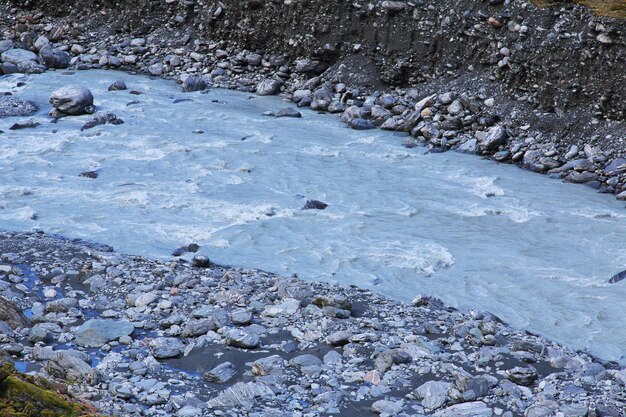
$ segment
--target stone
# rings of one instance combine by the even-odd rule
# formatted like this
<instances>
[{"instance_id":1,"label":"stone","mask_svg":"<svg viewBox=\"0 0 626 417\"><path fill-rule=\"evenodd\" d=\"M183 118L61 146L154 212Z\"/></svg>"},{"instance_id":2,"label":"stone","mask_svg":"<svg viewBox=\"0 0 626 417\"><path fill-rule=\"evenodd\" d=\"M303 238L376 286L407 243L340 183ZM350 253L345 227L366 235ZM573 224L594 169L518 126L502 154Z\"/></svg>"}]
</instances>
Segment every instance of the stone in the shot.
<instances>
[{"instance_id":1,"label":"stone","mask_svg":"<svg viewBox=\"0 0 626 417\"><path fill-rule=\"evenodd\" d=\"M35 103L12 96L0 96L0 118L3 117L28 116L32 115L38 111L38 107Z\"/></svg>"},{"instance_id":2,"label":"stone","mask_svg":"<svg viewBox=\"0 0 626 417\"><path fill-rule=\"evenodd\" d=\"M328 204L318 200L308 200L305 204L302 209L305 210L323 210L328 207Z\"/></svg>"},{"instance_id":3,"label":"stone","mask_svg":"<svg viewBox=\"0 0 626 417\"><path fill-rule=\"evenodd\" d=\"M56 69L64 69L68 67L70 63L71 58L68 52L58 49L53 49L50 45L46 45L40 50L39 54L40 62L44 65L49 68Z\"/></svg>"},{"instance_id":4,"label":"stone","mask_svg":"<svg viewBox=\"0 0 626 417\"><path fill-rule=\"evenodd\" d=\"M378 414L384 414L393 416L399 414L404 408L403 403L399 401L379 400L375 402L371 406L372 411Z\"/></svg>"},{"instance_id":5,"label":"stone","mask_svg":"<svg viewBox=\"0 0 626 417\"><path fill-rule=\"evenodd\" d=\"M284 108L280 110L275 114L276 119L277 118L284 117L298 118L302 118L302 114L298 111L292 108Z\"/></svg>"},{"instance_id":6,"label":"stone","mask_svg":"<svg viewBox=\"0 0 626 417\"><path fill-rule=\"evenodd\" d=\"M108 91L115 91L126 90L127 88L127 86L125 82L121 80L116 80L108 87Z\"/></svg>"},{"instance_id":7,"label":"stone","mask_svg":"<svg viewBox=\"0 0 626 417\"><path fill-rule=\"evenodd\" d=\"M261 382L240 382L223 391L216 397L208 401L207 404L210 407L228 407L232 409L249 409L257 400L265 401L276 396L269 386Z\"/></svg>"},{"instance_id":8,"label":"stone","mask_svg":"<svg viewBox=\"0 0 626 417\"><path fill-rule=\"evenodd\" d=\"M86 123L81 127L81 131L87 130L95 127L101 125L110 124L115 125L119 125L124 123L124 121L120 119L113 113L108 112L103 114L98 114L92 119Z\"/></svg>"},{"instance_id":9,"label":"stone","mask_svg":"<svg viewBox=\"0 0 626 417\"><path fill-rule=\"evenodd\" d=\"M202 91L208 88L208 83L204 78L197 76L189 76L182 82L182 92L191 92Z\"/></svg>"},{"instance_id":10,"label":"stone","mask_svg":"<svg viewBox=\"0 0 626 417\"><path fill-rule=\"evenodd\" d=\"M66 380L74 382L79 381L84 381L90 384L96 384L98 381L98 374L93 368L82 359L74 355L65 353L65 351L58 351L55 355L54 359L46 363L46 371L50 374Z\"/></svg>"},{"instance_id":11,"label":"stone","mask_svg":"<svg viewBox=\"0 0 626 417\"><path fill-rule=\"evenodd\" d=\"M37 61L37 56L34 52L23 49L17 48L12 49L3 52L0 56L1 61L7 63L11 63L17 65L25 61Z\"/></svg>"},{"instance_id":12,"label":"stone","mask_svg":"<svg viewBox=\"0 0 626 417\"><path fill-rule=\"evenodd\" d=\"M446 408L435 413L434 416L439 417L493 417L493 410L487 406L483 401L476 401L474 402L468 402L454 405Z\"/></svg>"},{"instance_id":13,"label":"stone","mask_svg":"<svg viewBox=\"0 0 626 417\"><path fill-rule=\"evenodd\" d=\"M198 417L202 416L202 410L199 408L192 406L187 405L178 410L176 414L176 417Z\"/></svg>"},{"instance_id":14,"label":"stone","mask_svg":"<svg viewBox=\"0 0 626 417\"><path fill-rule=\"evenodd\" d=\"M256 89L256 94L263 96L270 95L274 95L279 94L282 83L275 79L265 79L259 83Z\"/></svg>"},{"instance_id":15,"label":"stone","mask_svg":"<svg viewBox=\"0 0 626 417\"><path fill-rule=\"evenodd\" d=\"M263 315L271 317L287 316L295 314L299 309L300 305L300 301L296 299L290 298L285 298L281 303L273 305L266 306L263 312Z\"/></svg>"},{"instance_id":16,"label":"stone","mask_svg":"<svg viewBox=\"0 0 626 417\"><path fill-rule=\"evenodd\" d=\"M160 337L153 339L150 343L152 350L152 355L157 359L165 359L174 358L182 356L185 350L185 345L180 339L172 337Z\"/></svg>"},{"instance_id":17,"label":"stone","mask_svg":"<svg viewBox=\"0 0 626 417\"><path fill-rule=\"evenodd\" d=\"M372 121L370 120L365 119L361 118L354 118L356 119L352 119L349 123L349 125L352 129L359 130L366 130L373 129L376 127Z\"/></svg>"},{"instance_id":18,"label":"stone","mask_svg":"<svg viewBox=\"0 0 626 417\"><path fill-rule=\"evenodd\" d=\"M329 66L323 62L307 58L304 59L296 60L295 65L296 63L295 72L300 73L318 75L325 71Z\"/></svg>"},{"instance_id":19,"label":"stone","mask_svg":"<svg viewBox=\"0 0 626 417\"><path fill-rule=\"evenodd\" d=\"M224 362L203 375L203 378L211 382L218 383L225 383L229 380L235 375L237 371L234 365L230 362Z\"/></svg>"},{"instance_id":20,"label":"stone","mask_svg":"<svg viewBox=\"0 0 626 417\"><path fill-rule=\"evenodd\" d=\"M329 344L336 346L341 346L345 345L349 343L350 339L353 335L352 331L346 330L340 330L342 331L337 331L330 334L327 339Z\"/></svg>"},{"instance_id":21,"label":"stone","mask_svg":"<svg viewBox=\"0 0 626 417\"><path fill-rule=\"evenodd\" d=\"M481 141L479 145L482 151L489 152L493 152L506 143L508 135L505 129L501 126L492 126L488 131L485 137Z\"/></svg>"},{"instance_id":22,"label":"stone","mask_svg":"<svg viewBox=\"0 0 626 417\"><path fill-rule=\"evenodd\" d=\"M414 394L417 398L422 400L422 405L426 408L432 410L438 409L448 401L448 392L451 386L450 383L443 381L428 381L417 388L414 392Z\"/></svg>"},{"instance_id":23,"label":"stone","mask_svg":"<svg viewBox=\"0 0 626 417\"><path fill-rule=\"evenodd\" d=\"M231 329L226 335L226 343L231 346L246 349L254 349L260 345L260 339L258 335L250 332L244 329Z\"/></svg>"},{"instance_id":24,"label":"stone","mask_svg":"<svg viewBox=\"0 0 626 417\"><path fill-rule=\"evenodd\" d=\"M151 75L155 76L159 76L163 74L164 70L164 66L162 62L158 62L153 64L148 67L148 71Z\"/></svg>"},{"instance_id":25,"label":"stone","mask_svg":"<svg viewBox=\"0 0 626 417\"><path fill-rule=\"evenodd\" d=\"M381 7L386 10L390 12L398 12L404 10L407 6L406 2L400 1L390 1L386 0L381 3Z\"/></svg>"},{"instance_id":26,"label":"stone","mask_svg":"<svg viewBox=\"0 0 626 417\"><path fill-rule=\"evenodd\" d=\"M249 324L252 320L252 314L247 311L243 309L237 309L231 313L231 320L234 324L239 325L245 325Z\"/></svg>"},{"instance_id":27,"label":"stone","mask_svg":"<svg viewBox=\"0 0 626 417\"><path fill-rule=\"evenodd\" d=\"M123 336L130 336L134 330L134 326L129 322L106 319L90 319L75 330L76 337L75 341L77 345L85 347L100 347L110 341L115 340Z\"/></svg>"},{"instance_id":28,"label":"stone","mask_svg":"<svg viewBox=\"0 0 626 417\"><path fill-rule=\"evenodd\" d=\"M95 111L95 107L93 105L93 96L90 90L84 87L78 86L65 86L53 92L50 98L50 102L56 111L69 115L91 114Z\"/></svg>"},{"instance_id":29,"label":"stone","mask_svg":"<svg viewBox=\"0 0 626 417\"><path fill-rule=\"evenodd\" d=\"M518 367L514 367L506 372L506 378L511 381L519 385L525 386L529 386L533 385L538 378L537 372L534 368L530 367L526 368Z\"/></svg>"}]
</instances>

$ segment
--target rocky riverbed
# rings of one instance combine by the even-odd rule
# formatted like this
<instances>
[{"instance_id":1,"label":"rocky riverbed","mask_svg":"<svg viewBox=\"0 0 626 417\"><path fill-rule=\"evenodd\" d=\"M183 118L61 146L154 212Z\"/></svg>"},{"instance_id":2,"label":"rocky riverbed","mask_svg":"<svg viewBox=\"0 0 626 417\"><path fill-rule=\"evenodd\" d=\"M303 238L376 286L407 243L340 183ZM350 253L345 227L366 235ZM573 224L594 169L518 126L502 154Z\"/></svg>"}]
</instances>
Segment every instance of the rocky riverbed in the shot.
<instances>
[{"instance_id":1,"label":"rocky riverbed","mask_svg":"<svg viewBox=\"0 0 626 417\"><path fill-rule=\"evenodd\" d=\"M488 312L459 312L428 296L417 296L411 305L395 302L367 290L299 280L258 271L215 265L205 258L160 262L114 252L111 248L35 233L1 232L0 237L0 295L25 313L22 319L5 307L0 313L0 350L21 369L69 384L69 393L92 403L102 413L112 415L353 416L377 415L390 416L624 416L626 370L510 327Z\"/></svg>"}]
</instances>

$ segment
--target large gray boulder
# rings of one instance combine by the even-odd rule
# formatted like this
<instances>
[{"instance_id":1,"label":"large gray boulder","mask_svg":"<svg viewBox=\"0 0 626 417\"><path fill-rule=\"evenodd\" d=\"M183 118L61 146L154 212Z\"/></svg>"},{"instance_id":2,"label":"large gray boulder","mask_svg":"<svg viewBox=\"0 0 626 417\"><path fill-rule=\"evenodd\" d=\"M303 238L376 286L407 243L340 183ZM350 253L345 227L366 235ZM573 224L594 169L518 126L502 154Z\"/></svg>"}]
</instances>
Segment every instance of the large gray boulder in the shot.
<instances>
[{"instance_id":1,"label":"large gray boulder","mask_svg":"<svg viewBox=\"0 0 626 417\"><path fill-rule=\"evenodd\" d=\"M76 344L85 347L100 347L110 341L118 339L123 336L129 336L134 330L134 326L129 322L106 319L91 319L81 325L76 331Z\"/></svg>"},{"instance_id":2,"label":"large gray boulder","mask_svg":"<svg viewBox=\"0 0 626 417\"><path fill-rule=\"evenodd\" d=\"M33 52L24 49L14 48L8 50L4 52L0 55L2 62L6 62L14 64L19 66L19 64L25 61L37 61L37 55Z\"/></svg>"},{"instance_id":3,"label":"large gray boulder","mask_svg":"<svg viewBox=\"0 0 626 417\"><path fill-rule=\"evenodd\" d=\"M43 46L39 53L40 62L49 68L60 69L64 69L68 67L70 62L71 57L68 52L58 49L54 49L48 44Z\"/></svg>"},{"instance_id":4,"label":"large gray boulder","mask_svg":"<svg viewBox=\"0 0 626 417\"><path fill-rule=\"evenodd\" d=\"M267 79L260 82L257 87L256 92L259 95L265 96L266 95L275 95L279 93L281 86L281 82L275 79Z\"/></svg>"},{"instance_id":5,"label":"large gray boulder","mask_svg":"<svg viewBox=\"0 0 626 417\"><path fill-rule=\"evenodd\" d=\"M95 110L93 103L93 96L90 90L84 87L78 86L65 86L53 92L50 98L50 102L54 108L50 115L55 116L61 114L71 115L92 114Z\"/></svg>"}]
</instances>

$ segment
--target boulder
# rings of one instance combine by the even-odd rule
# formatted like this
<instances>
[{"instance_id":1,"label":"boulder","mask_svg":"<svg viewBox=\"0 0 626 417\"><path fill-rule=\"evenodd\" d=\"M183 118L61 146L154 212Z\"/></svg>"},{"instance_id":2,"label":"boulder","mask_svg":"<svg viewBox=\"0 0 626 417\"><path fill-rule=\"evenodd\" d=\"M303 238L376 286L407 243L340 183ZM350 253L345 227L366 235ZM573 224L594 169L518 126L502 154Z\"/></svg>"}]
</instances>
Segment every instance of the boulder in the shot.
<instances>
[{"instance_id":1,"label":"boulder","mask_svg":"<svg viewBox=\"0 0 626 417\"><path fill-rule=\"evenodd\" d=\"M207 82L204 78L197 76L189 76L183 81L182 86L182 92L192 92L205 90L208 86Z\"/></svg>"},{"instance_id":2,"label":"boulder","mask_svg":"<svg viewBox=\"0 0 626 417\"><path fill-rule=\"evenodd\" d=\"M268 95L274 95L279 94L282 83L275 79L265 79L259 83L256 90L256 94L263 96Z\"/></svg>"},{"instance_id":3,"label":"boulder","mask_svg":"<svg viewBox=\"0 0 626 417\"><path fill-rule=\"evenodd\" d=\"M65 51L57 49L53 49L50 45L46 45L40 50L39 54L40 62L49 68L58 69L64 69L68 67L70 63L71 56Z\"/></svg>"},{"instance_id":4,"label":"boulder","mask_svg":"<svg viewBox=\"0 0 626 417\"><path fill-rule=\"evenodd\" d=\"M130 335L134 330L134 326L129 322L106 319L91 319L84 323L75 331L76 335L76 344L85 347L100 347L110 341L115 340L121 337Z\"/></svg>"},{"instance_id":5,"label":"boulder","mask_svg":"<svg viewBox=\"0 0 626 417\"><path fill-rule=\"evenodd\" d=\"M25 61L37 61L37 55L33 52L24 49L14 48L6 51L1 54L0 57L1 61L7 63L11 63L17 65Z\"/></svg>"},{"instance_id":6,"label":"boulder","mask_svg":"<svg viewBox=\"0 0 626 417\"><path fill-rule=\"evenodd\" d=\"M0 96L0 117L30 116L38 111L38 107L35 103L12 96Z\"/></svg>"},{"instance_id":7,"label":"boulder","mask_svg":"<svg viewBox=\"0 0 626 417\"><path fill-rule=\"evenodd\" d=\"M10 326L14 328L21 327L25 327L28 325L28 321L20 309L15 304L4 298L0 297L0 321L7 322Z\"/></svg>"},{"instance_id":8,"label":"boulder","mask_svg":"<svg viewBox=\"0 0 626 417\"><path fill-rule=\"evenodd\" d=\"M54 108L51 114L54 115L58 115L58 113L70 115L92 114L95 110L93 103L94 98L90 90L84 87L78 86L65 86L53 92L50 98L50 102Z\"/></svg>"},{"instance_id":9,"label":"boulder","mask_svg":"<svg viewBox=\"0 0 626 417\"><path fill-rule=\"evenodd\" d=\"M180 339L171 337L161 337L154 339L149 343L152 348L152 352L153 356L157 359L163 359L174 358L179 357L183 355L185 349L185 345Z\"/></svg>"}]
</instances>

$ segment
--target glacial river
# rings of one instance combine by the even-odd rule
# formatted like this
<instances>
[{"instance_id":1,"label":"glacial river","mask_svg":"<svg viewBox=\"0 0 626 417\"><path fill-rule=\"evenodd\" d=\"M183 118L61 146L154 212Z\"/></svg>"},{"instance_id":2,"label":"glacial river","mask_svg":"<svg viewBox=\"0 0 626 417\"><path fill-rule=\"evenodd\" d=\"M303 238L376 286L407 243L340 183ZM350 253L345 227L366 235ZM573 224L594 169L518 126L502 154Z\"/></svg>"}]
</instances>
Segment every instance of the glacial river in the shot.
<instances>
[{"instance_id":1,"label":"glacial river","mask_svg":"<svg viewBox=\"0 0 626 417\"><path fill-rule=\"evenodd\" d=\"M173 250L192 241L202 246L199 252L217 263L258 268L282 274L296 273L300 278L359 285L407 302L420 293L436 296L455 307L489 310L516 327L529 329L578 349L586 349L604 359L626 360L626 282L607 284L609 277L626 268L626 212L624 204L583 186L570 184L476 157L454 153L425 154L425 148L404 149L404 136L380 131L352 131L339 122L339 118L302 109L302 119L267 117L261 113L292 106L278 99L222 90L183 94L174 82L107 71L87 71L71 75L55 72L32 76L14 75L0 77L0 89L36 102L42 110L31 118L42 124L36 128L12 131L7 127L29 117L0 119L0 215L0 228L12 230L40 230L112 245L117 251L157 258L169 258ZM99 112L114 112L125 124L100 126L81 132L80 127L93 116L70 117L50 124L48 97L54 89L71 83L91 88ZM330 205L324 210L301 210L308 199L320 200ZM106 88L116 79L125 80L130 90L109 92ZM97 171L97 180L78 176L83 171Z\"/></svg>"}]
</instances>

